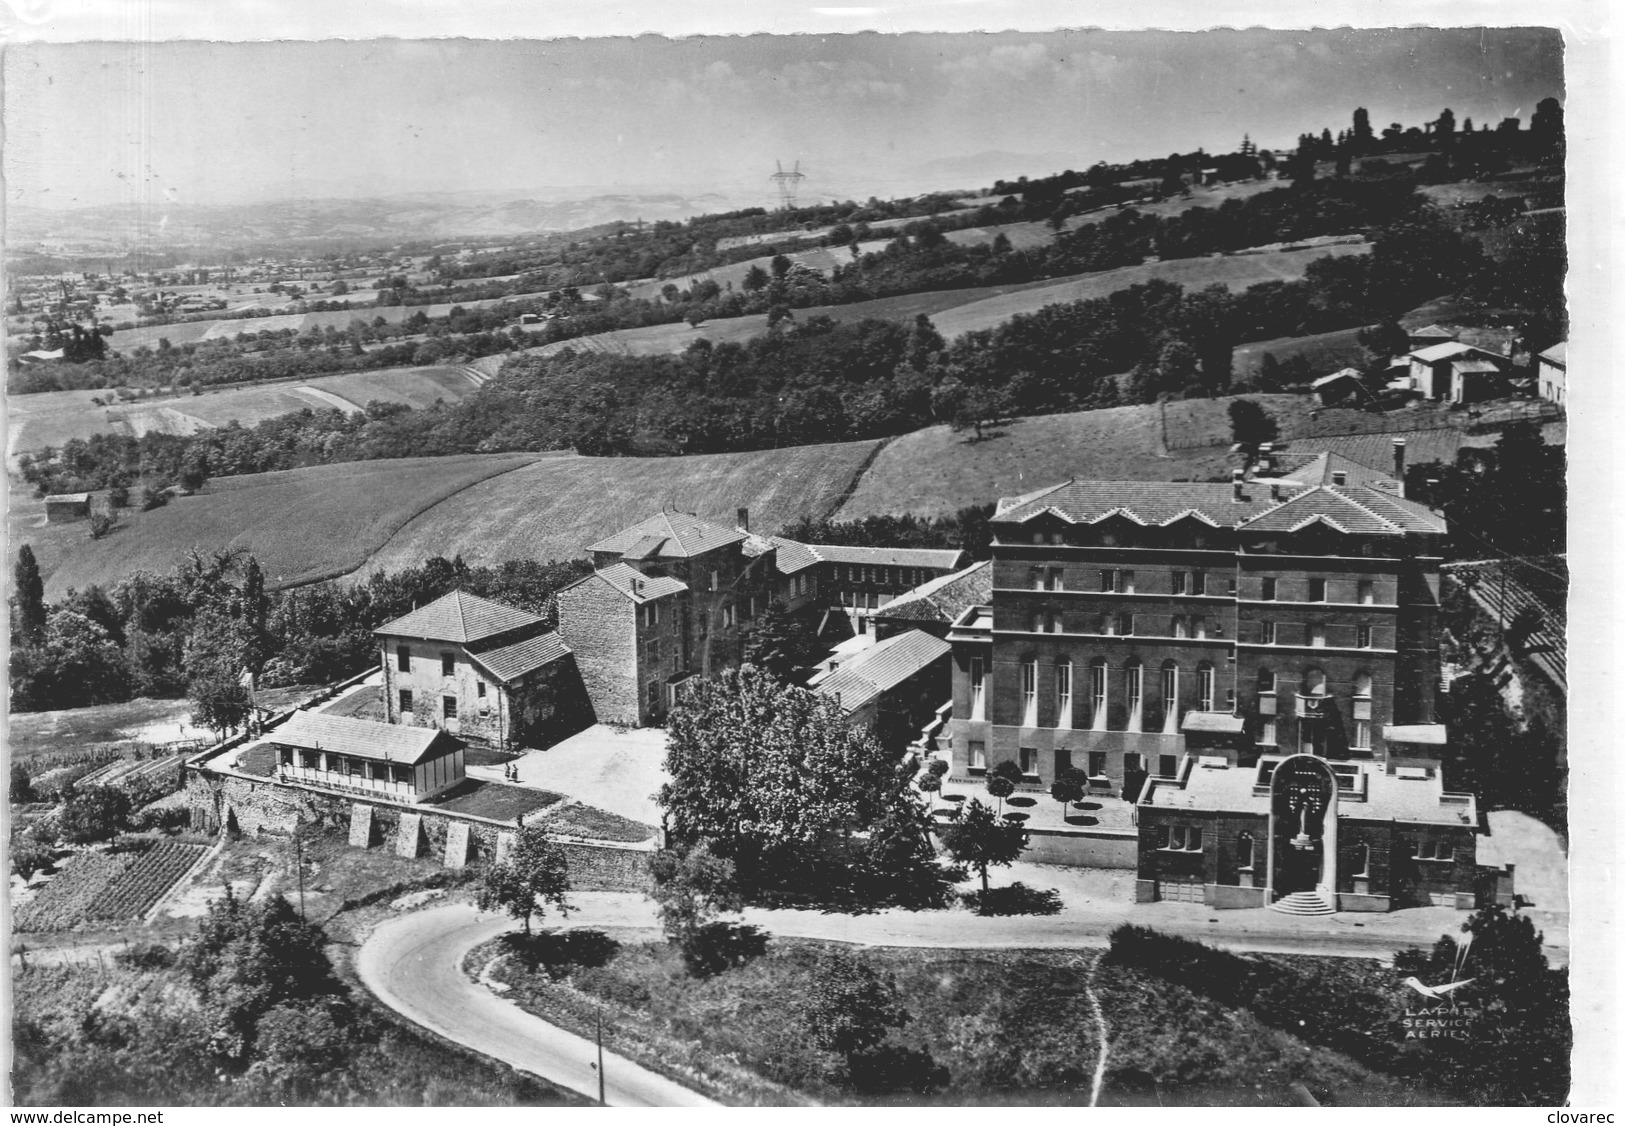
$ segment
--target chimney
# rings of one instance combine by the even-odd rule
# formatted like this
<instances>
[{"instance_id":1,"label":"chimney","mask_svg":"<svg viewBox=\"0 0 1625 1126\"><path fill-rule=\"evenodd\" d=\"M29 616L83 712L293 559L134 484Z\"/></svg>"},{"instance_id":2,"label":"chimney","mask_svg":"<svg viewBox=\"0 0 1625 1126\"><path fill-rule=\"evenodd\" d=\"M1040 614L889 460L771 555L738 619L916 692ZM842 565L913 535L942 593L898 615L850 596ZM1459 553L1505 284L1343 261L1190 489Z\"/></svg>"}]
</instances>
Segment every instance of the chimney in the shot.
<instances>
[{"instance_id":1,"label":"chimney","mask_svg":"<svg viewBox=\"0 0 1625 1126\"><path fill-rule=\"evenodd\" d=\"M1236 502L1241 502L1245 500L1243 487L1244 483L1244 475L1242 469L1233 469L1232 475L1233 500Z\"/></svg>"},{"instance_id":2,"label":"chimney","mask_svg":"<svg viewBox=\"0 0 1625 1126\"><path fill-rule=\"evenodd\" d=\"M1277 482L1271 482L1270 489L1271 499L1274 501L1281 501L1281 485Z\"/></svg>"},{"instance_id":3,"label":"chimney","mask_svg":"<svg viewBox=\"0 0 1625 1126\"><path fill-rule=\"evenodd\" d=\"M1398 483L1400 496L1404 497L1405 454L1406 450L1406 440L1402 438L1396 438L1392 441L1394 474Z\"/></svg>"},{"instance_id":4,"label":"chimney","mask_svg":"<svg viewBox=\"0 0 1625 1126\"><path fill-rule=\"evenodd\" d=\"M737 510L737 525L739 530L747 533L750 531L749 520L749 511L747 507L739 507Z\"/></svg>"},{"instance_id":5,"label":"chimney","mask_svg":"<svg viewBox=\"0 0 1625 1126\"><path fill-rule=\"evenodd\" d=\"M634 577L633 582L633 590L634 594L641 595L642 591L642 581L641 577Z\"/></svg>"}]
</instances>

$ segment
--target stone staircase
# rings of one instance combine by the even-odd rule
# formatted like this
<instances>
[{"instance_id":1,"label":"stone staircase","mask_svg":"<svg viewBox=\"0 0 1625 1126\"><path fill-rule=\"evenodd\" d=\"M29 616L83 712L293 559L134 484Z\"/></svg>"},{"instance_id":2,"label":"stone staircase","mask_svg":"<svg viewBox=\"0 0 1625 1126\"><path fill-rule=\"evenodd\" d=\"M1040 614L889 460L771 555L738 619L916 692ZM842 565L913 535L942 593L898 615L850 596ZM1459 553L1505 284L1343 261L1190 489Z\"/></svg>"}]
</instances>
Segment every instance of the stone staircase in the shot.
<instances>
[{"instance_id":1,"label":"stone staircase","mask_svg":"<svg viewBox=\"0 0 1625 1126\"><path fill-rule=\"evenodd\" d=\"M1292 893L1270 904L1270 909L1285 914L1303 916L1329 915L1335 913L1336 909L1335 905L1325 893L1317 890Z\"/></svg>"}]
</instances>

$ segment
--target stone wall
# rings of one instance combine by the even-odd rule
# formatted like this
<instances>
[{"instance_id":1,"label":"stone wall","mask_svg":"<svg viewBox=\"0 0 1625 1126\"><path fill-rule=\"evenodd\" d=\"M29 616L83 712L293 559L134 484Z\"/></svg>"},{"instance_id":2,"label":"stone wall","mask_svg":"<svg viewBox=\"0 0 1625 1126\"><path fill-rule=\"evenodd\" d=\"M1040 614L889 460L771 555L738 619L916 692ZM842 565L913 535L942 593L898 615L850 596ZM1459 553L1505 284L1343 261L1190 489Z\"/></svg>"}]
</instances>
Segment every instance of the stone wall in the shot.
<instances>
[{"instance_id":1,"label":"stone wall","mask_svg":"<svg viewBox=\"0 0 1625 1126\"><path fill-rule=\"evenodd\" d=\"M575 655L575 662L597 722L636 725L641 721L633 602L605 580L595 575L557 593L559 634Z\"/></svg>"}]
</instances>

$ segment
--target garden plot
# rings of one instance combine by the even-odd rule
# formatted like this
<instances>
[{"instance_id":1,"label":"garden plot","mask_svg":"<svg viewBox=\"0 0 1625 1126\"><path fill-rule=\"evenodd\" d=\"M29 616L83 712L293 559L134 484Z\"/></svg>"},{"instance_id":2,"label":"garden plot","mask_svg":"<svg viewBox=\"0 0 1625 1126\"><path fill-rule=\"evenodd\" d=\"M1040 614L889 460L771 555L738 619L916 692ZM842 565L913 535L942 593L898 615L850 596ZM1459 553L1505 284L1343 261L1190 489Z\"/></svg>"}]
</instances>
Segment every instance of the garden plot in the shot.
<instances>
[{"instance_id":1,"label":"garden plot","mask_svg":"<svg viewBox=\"0 0 1625 1126\"><path fill-rule=\"evenodd\" d=\"M192 868L207 849L204 845L163 839L117 852L88 852L77 855L65 863L63 870L14 916L14 928L21 932L43 932L67 930L85 923L131 921L141 917Z\"/></svg>"}]
</instances>

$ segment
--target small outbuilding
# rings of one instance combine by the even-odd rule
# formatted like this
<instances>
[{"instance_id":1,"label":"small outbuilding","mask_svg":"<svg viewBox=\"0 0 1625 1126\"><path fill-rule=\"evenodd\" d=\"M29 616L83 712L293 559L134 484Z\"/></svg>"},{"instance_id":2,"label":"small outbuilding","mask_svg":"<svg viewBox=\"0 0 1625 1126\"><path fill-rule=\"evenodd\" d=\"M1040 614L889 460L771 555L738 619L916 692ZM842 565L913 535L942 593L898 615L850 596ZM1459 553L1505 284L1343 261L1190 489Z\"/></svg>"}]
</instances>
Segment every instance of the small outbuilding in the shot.
<instances>
[{"instance_id":1,"label":"small outbuilding","mask_svg":"<svg viewBox=\"0 0 1625 1126\"><path fill-rule=\"evenodd\" d=\"M265 741L276 748L276 768L278 781L308 784L364 796L373 796L409 803L422 802L462 781L465 776L464 741L433 727L410 727L300 710L285 724L267 734Z\"/></svg>"},{"instance_id":2,"label":"small outbuilding","mask_svg":"<svg viewBox=\"0 0 1625 1126\"><path fill-rule=\"evenodd\" d=\"M61 524L89 518L91 505L90 493L81 493L48 495L45 499L47 522L51 524Z\"/></svg>"}]
</instances>

